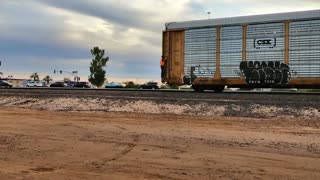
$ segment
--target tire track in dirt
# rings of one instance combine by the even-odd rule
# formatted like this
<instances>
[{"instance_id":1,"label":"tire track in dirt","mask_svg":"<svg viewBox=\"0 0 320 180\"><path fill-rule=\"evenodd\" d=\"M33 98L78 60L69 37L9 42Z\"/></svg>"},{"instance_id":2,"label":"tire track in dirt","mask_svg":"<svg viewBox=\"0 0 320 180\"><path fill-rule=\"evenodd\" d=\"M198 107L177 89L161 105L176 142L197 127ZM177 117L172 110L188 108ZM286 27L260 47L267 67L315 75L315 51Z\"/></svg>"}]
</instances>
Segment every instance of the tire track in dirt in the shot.
<instances>
[{"instance_id":1,"label":"tire track in dirt","mask_svg":"<svg viewBox=\"0 0 320 180\"><path fill-rule=\"evenodd\" d=\"M97 161L96 160L90 161L92 160L85 161L88 166L98 167L100 168L105 165L109 162L115 161L121 158L129 153L138 145L139 137L137 134L129 135L129 137L118 131L114 131L116 132L109 132L113 135L117 135L117 138L110 140L105 139L103 136L94 134L95 133L88 132L84 133L79 139L80 141L84 141L96 143L100 143L113 144L117 147L125 147L121 151L116 153L113 157L106 157L101 159ZM126 128L119 128L117 125L116 128L123 130ZM126 139L128 140L123 140Z\"/></svg>"},{"instance_id":2,"label":"tire track in dirt","mask_svg":"<svg viewBox=\"0 0 320 180\"><path fill-rule=\"evenodd\" d=\"M137 143L139 140L139 136L137 135L133 135L132 138L133 139L132 143L128 143L127 146L127 148L126 148L119 153L119 154L112 158L107 160L104 160L105 163L112 162L110 161L115 161L126 155L132 151L137 145Z\"/></svg>"}]
</instances>

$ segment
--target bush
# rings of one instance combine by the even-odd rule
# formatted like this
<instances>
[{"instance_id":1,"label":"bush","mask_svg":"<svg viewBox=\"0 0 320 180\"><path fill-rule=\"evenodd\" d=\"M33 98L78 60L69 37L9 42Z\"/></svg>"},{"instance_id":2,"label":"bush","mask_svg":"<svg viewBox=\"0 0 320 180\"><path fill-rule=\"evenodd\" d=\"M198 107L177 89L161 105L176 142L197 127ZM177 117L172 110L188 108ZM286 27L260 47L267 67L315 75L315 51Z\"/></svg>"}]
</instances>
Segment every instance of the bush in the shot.
<instances>
[{"instance_id":1,"label":"bush","mask_svg":"<svg viewBox=\"0 0 320 180\"><path fill-rule=\"evenodd\" d=\"M126 84L126 88L139 88L139 85L134 83L135 82L130 81L128 82L123 83Z\"/></svg>"}]
</instances>

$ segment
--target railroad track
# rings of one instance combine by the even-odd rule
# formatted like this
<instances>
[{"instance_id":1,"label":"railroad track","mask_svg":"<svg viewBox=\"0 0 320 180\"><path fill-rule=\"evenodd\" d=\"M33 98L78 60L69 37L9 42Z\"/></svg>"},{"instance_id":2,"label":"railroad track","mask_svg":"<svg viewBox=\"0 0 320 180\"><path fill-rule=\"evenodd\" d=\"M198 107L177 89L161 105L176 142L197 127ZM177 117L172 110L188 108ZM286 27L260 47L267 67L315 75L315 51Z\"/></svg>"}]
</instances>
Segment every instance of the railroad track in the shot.
<instances>
[{"instance_id":1,"label":"railroad track","mask_svg":"<svg viewBox=\"0 0 320 180\"><path fill-rule=\"evenodd\" d=\"M35 108L47 109L63 107L66 102L67 109L79 111L84 109L88 110L109 111L106 109L110 108L114 111L124 111L125 108L130 112L141 112L152 113L157 112L166 113L179 112L185 114L185 113L193 115L204 114L222 114L228 116L257 117L300 117L309 116L312 118L320 118L320 93L273 92L239 92L227 91L223 93L216 93L210 92L198 93L193 91L163 90L142 90L120 89L90 89L36 88L13 88L11 89L0 89L0 106L11 107L25 107L24 105Z\"/></svg>"},{"instance_id":2,"label":"railroad track","mask_svg":"<svg viewBox=\"0 0 320 180\"><path fill-rule=\"evenodd\" d=\"M213 102L222 102L226 103L230 102L237 103L247 103L270 104L286 104L284 103L293 104L291 103L308 105L320 104L320 93L312 92L305 93L297 92L274 92L230 91L226 91L223 93L216 93L210 92L198 93L191 90L148 90L126 89L85 89L63 88L19 88L3 89L0 89L0 96L28 97L37 98L95 98L114 99L137 100L143 100L164 101L173 102L177 101L182 102L194 101Z\"/></svg>"},{"instance_id":3,"label":"railroad track","mask_svg":"<svg viewBox=\"0 0 320 180\"><path fill-rule=\"evenodd\" d=\"M29 91L36 90L53 91L62 90L67 92L68 91L120 91L141 92L162 92L189 93L193 93L202 94L198 92L196 92L191 89L151 89L138 89L122 88L118 88L98 89L78 88L57 88L37 87L29 87L27 88L19 87L17 88L0 88L0 93L3 92L7 92L17 90L22 90ZM320 95L320 91L318 92L307 91L303 92L304 91L285 90L277 89L279 90L267 91L262 91L256 90L258 91L244 90L239 90L235 91L231 90L226 90L221 93L243 94L303 94L308 95L306 94L313 95ZM204 91L203 93L215 93L212 91Z\"/></svg>"}]
</instances>

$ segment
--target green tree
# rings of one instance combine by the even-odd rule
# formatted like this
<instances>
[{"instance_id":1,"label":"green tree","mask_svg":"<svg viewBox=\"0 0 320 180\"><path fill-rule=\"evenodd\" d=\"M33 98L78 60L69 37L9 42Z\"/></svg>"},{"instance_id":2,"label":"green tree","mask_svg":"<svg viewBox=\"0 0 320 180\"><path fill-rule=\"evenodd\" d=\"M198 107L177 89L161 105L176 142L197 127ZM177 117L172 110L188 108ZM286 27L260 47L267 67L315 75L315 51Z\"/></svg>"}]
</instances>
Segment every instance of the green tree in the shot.
<instances>
[{"instance_id":1,"label":"green tree","mask_svg":"<svg viewBox=\"0 0 320 180\"><path fill-rule=\"evenodd\" d=\"M93 47L95 48L91 49L91 53L94 57L94 59L92 59L90 69L90 74L89 79L88 79L90 83L98 87L101 87L105 81L106 80L105 75L106 71L102 68L105 67L107 62L109 61L109 57L108 56L104 57L105 53L105 50L99 49L99 47Z\"/></svg>"},{"instance_id":2,"label":"green tree","mask_svg":"<svg viewBox=\"0 0 320 180\"><path fill-rule=\"evenodd\" d=\"M51 83L49 82L52 81L52 78L48 75L44 77L43 80L46 81L47 84Z\"/></svg>"},{"instance_id":3,"label":"green tree","mask_svg":"<svg viewBox=\"0 0 320 180\"><path fill-rule=\"evenodd\" d=\"M30 78L34 80L34 81L38 81L40 79L38 74L37 73L36 71L34 74L33 72L30 76Z\"/></svg>"}]
</instances>

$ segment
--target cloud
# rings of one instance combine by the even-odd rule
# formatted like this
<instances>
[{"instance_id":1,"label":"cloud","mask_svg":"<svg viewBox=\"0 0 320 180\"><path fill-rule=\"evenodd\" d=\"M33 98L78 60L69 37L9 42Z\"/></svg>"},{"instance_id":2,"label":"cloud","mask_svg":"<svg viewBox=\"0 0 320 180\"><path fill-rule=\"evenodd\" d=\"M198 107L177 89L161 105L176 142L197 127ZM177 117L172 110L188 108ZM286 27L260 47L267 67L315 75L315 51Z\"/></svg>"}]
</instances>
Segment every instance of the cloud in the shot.
<instances>
[{"instance_id":1,"label":"cloud","mask_svg":"<svg viewBox=\"0 0 320 180\"><path fill-rule=\"evenodd\" d=\"M248 15L264 14L275 13L287 12L298 11L308 10L320 8L320 1L316 0L307 0L303 1L299 0L284 1L272 0L265 1L251 0L226 0L213 2L208 0L197 0L196 2L204 7L209 7L206 12L210 10L213 15L210 17L228 17ZM198 14L199 17L202 14ZM198 6L193 6L196 7ZM200 12L203 13L205 12Z\"/></svg>"},{"instance_id":2,"label":"cloud","mask_svg":"<svg viewBox=\"0 0 320 180\"><path fill-rule=\"evenodd\" d=\"M145 21L150 21L155 14L151 11L140 11L141 9L130 6L130 4L135 4L134 2L128 3L125 1L115 1L111 0L107 1L97 0L86 1L88 0L67 1L45 0L39 0L39 2L48 4L47 5L62 9L76 13L98 18L102 19L120 26L133 28L146 29L144 28L150 29L154 29L159 26L149 23L145 23Z\"/></svg>"},{"instance_id":3,"label":"cloud","mask_svg":"<svg viewBox=\"0 0 320 180\"><path fill-rule=\"evenodd\" d=\"M89 52L90 48L97 46L104 48L112 60L118 61L122 66L122 70L117 66L110 65L112 69L109 71L115 73L111 75L117 76L119 72L138 74L142 76L149 76L139 68L131 68L135 66L143 66L148 63L140 62L147 57L152 57L158 50L161 45L161 34L157 38L153 38L153 33L148 33L129 28L129 29L118 27L110 23L97 18L80 14L76 14L60 9L44 6L42 4L35 2L28 4L11 3L11 2L2 7L2 11L5 15L7 20L3 22L2 27L7 27L0 30L0 50L1 58L7 66L1 68L11 73L14 69L21 72L30 69L34 69L31 71L46 71L50 72L55 68L66 68L76 69L77 66L88 75L88 67L92 57ZM89 59L86 67L82 67L77 59L83 59L85 58ZM16 14L12 13L14 9L25 9L25 11ZM123 76L130 76L130 74L126 74ZM160 39L157 44L156 39ZM144 58L140 58L142 53ZM145 51L148 47L149 51ZM149 45L148 41L152 42ZM123 68L124 67L129 65L129 67Z\"/></svg>"}]
</instances>

